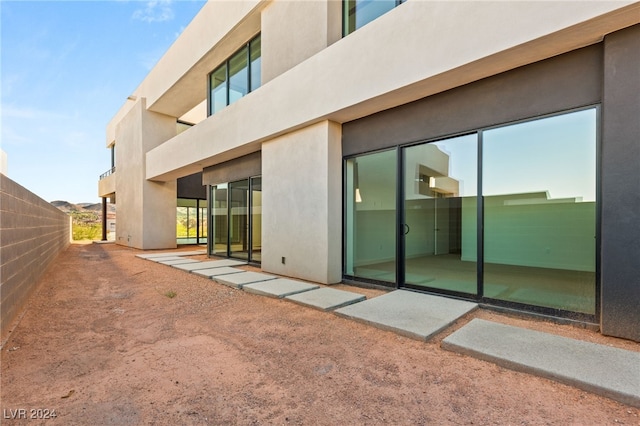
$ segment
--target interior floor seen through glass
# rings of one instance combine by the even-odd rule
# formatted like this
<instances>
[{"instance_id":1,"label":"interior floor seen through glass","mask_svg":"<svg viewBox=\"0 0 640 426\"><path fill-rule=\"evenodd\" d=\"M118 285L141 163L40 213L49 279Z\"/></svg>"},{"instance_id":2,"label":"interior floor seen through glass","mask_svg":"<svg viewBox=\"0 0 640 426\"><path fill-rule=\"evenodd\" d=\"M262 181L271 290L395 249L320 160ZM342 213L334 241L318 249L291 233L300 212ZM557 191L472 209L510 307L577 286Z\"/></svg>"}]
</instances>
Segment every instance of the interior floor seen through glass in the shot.
<instances>
[{"instance_id":1,"label":"interior floor seen through glass","mask_svg":"<svg viewBox=\"0 0 640 426\"><path fill-rule=\"evenodd\" d=\"M488 130L483 133L484 254L484 284L502 287L498 299L595 315L596 206L596 109L590 109L530 121Z\"/></svg>"},{"instance_id":2,"label":"interior floor seen through glass","mask_svg":"<svg viewBox=\"0 0 640 426\"><path fill-rule=\"evenodd\" d=\"M427 287L471 294L477 294L477 267L476 256L477 234L477 135L473 134L409 147L403 150L404 168L404 217L403 226L405 285Z\"/></svg>"}]
</instances>

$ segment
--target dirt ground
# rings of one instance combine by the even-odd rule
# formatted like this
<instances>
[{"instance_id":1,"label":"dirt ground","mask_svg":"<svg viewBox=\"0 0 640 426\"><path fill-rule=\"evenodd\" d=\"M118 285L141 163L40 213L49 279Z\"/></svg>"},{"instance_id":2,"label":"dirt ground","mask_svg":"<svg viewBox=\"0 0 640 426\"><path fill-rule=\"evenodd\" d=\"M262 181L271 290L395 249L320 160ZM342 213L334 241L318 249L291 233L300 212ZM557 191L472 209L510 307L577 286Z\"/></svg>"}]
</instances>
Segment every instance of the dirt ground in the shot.
<instances>
[{"instance_id":1,"label":"dirt ground","mask_svg":"<svg viewBox=\"0 0 640 426\"><path fill-rule=\"evenodd\" d=\"M640 410L581 390L443 350L440 346L441 339L473 318L478 317L628 349L640 352L640 345L572 326L507 316L479 309L427 344L286 301L249 294L179 270L134 257L141 252L112 244L73 245L59 257L41 281L22 319L6 340L1 352L1 424L129 425L152 424L307 424L322 425L353 424L596 425L617 424L640 425ZM381 291L339 286L374 298ZM55 410L55 419L42 419Z\"/></svg>"}]
</instances>

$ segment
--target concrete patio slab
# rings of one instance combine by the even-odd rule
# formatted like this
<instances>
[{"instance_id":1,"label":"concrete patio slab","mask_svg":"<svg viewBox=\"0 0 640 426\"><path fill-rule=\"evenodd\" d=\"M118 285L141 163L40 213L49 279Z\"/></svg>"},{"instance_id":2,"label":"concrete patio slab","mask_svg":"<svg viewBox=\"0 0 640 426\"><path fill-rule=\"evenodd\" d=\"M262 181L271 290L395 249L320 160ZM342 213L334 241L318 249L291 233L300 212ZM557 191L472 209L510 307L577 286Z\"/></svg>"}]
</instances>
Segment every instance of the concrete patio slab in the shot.
<instances>
[{"instance_id":1,"label":"concrete patio slab","mask_svg":"<svg viewBox=\"0 0 640 426\"><path fill-rule=\"evenodd\" d=\"M145 259L147 260L159 263L162 262L174 260L182 260L185 258L178 256L166 256L164 257L157 257L149 258Z\"/></svg>"},{"instance_id":2,"label":"concrete patio slab","mask_svg":"<svg viewBox=\"0 0 640 426\"><path fill-rule=\"evenodd\" d=\"M460 317L477 308L478 304L443 297L424 294L403 290L397 290L387 294L342 308L334 311L338 315L363 322L380 328L396 332L405 336L425 341L456 321Z\"/></svg>"},{"instance_id":3,"label":"concrete patio slab","mask_svg":"<svg viewBox=\"0 0 640 426\"><path fill-rule=\"evenodd\" d=\"M217 276L246 272L245 270L231 267L219 267L217 268L213 268L191 271L195 274L203 276L207 278L213 278Z\"/></svg>"},{"instance_id":4,"label":"concrete patio slab","mask_svg":"<svg viewBox=\"0 0 640 426\"><path fill-rule=\"evenodd\" d=\"M279 279L269 280L251 284L247 284L242 287L243 290L252 293L271 297L280 298L317 289L319 288L319 286L295 280L283 278L277 278Z\"/></svg>"},{"instance_id":5,"label":"concrete patio slab","mask_svg":"<svg viewBox=\"0 0 640 426\"><path fill-rule=\"evenodd\" d=\"M286 299L299 304L326 311L337 309L348 305L366 300L366 297L363 295L346 291L324 287L315 290L287 296Z\"/></svg>"},{"instance_id":6,"label":"concrete patio slab","mask_svg":"<svg viewBox=\"0 0 640 426\"><path fill-rule=\"evenodd\" d=\"M206 250L197 250L193 251L175 251L171 252L153 253L149 253L139 254L135 256L137 257L146 259L158 257L175 256L184 256L199 255L206 254Z\"/></svg>"},{"instance_id":7,"label":"concrete patio slab","mask_svg":"<svg viewBox=\"0 0 640 426\"><path fill-rule=\"evenodd\" d=\"M220 283L236 288L241 289L244 285L259 282L276 279L276 276L269 275L257 272L245 272L241 273L233 274L223 276L213 277L214 280Z\"/></svg>"},{"instance_id":8,"label":"concrete patio slab","mask_svg":"<svg viewBox=\"0 0 640 426\"><path fill-rule=\"evenodd\" d=\"M198 261L196 260L184 258L180 258L180 259L164 261L157 262L162 264L171 266L176 265L189 264L198 263Z\"/></svg>"},{"instance_id":9,"label":"concrete patio slab","mask_svg":"<svg viewBox=\"0 0 640 426\"><path fill-rule=\"evenodd\" d=\"M244 265L248 264L245 262L236 260L228 259L221 259L223 260L218 260L204 261L187 265L177 265L174 267L187 271L194 271L200 269L208 269L220 267L237 266Z\"/></svg>"},{"instance_id":10,"label":"concrete patio slab","mask_svg":"<svg viewBox=\"0 0 640 426\"><path fill-rule=\"evenodd\" d=\"M504 367L548 378L640 408L640 353L572 339L532 330L501 324L479 319L475 319L443 340L441 346L446 349L495 363Z\"/></svg>"}]
</instances>

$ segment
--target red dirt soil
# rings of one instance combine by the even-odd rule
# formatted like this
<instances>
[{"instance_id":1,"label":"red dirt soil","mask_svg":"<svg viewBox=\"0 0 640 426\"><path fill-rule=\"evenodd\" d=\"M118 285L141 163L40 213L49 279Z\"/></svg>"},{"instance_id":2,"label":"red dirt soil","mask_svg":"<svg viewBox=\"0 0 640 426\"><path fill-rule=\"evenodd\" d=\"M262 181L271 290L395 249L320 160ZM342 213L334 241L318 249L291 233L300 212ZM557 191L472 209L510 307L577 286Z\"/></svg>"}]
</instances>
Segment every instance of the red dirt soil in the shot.
<instances>
[{"instance_id":1,"label":"red dirt soil","mask_svg":"<svg viewBox=\"0 0 640 426\"><path fill-rule=\"evenodd\" d=\"M640 352L638 343L606 337L594 331L543 321L513 317L478 309L427 343L418 341L286 301L249 294L179 270L135 257L139 251L112 244L73 245L59 256L43 278L24 315L3 345L1 357L1 424L128 425L151 424L360 424L593 425L616 424L640 425L640 410L572 387L443 350L439 341L473 318L482 318ZM340 285L335 287L375 297L383 292ZM42 419L48 410L55 410L55 419ZM27 419L10 419L21 415L23 408Z\"/></svg>"}]
</instances>

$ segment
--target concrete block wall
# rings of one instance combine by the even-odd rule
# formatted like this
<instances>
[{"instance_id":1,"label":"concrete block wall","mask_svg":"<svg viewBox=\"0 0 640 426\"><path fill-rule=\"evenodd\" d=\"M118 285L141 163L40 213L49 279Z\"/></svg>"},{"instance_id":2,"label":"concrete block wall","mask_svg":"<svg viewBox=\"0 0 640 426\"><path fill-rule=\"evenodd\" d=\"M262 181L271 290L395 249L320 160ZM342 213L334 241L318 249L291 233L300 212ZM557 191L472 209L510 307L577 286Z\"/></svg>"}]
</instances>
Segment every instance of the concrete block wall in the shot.
<instances>
[{"instance_id":1,"label":"concrete block wall","mask_svg":"<svg viewBox=\"0 0 640 426\"><path fill-rule=\"evenodd\" d=\"M24 307L29 297L35 289L39 279L57 255L69 245L71 240L71 217L2 174L0 174L0 306L1 336L3 343L6 338L13 322Z\"/></svg>"}]
</instances>

